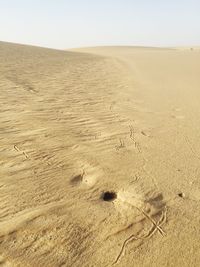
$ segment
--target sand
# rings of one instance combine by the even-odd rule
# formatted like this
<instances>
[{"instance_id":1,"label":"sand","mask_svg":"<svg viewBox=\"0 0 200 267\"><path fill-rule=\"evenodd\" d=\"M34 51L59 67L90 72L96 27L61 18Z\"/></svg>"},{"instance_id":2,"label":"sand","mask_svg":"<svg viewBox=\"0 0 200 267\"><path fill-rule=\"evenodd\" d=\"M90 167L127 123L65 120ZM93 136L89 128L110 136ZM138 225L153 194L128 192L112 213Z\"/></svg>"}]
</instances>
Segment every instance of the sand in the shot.
<instances>
[{"instance_id":1,"label":"sand","mask_svg":"<svg viewBox=\"0 0 200 267\"><path fill-rule=\"evenodd\" d=\"M102 47L63 51L0 42L0 245L0 266L40 267L83 266L199 266L200 258L200 115L200 49L175 49L132 47Z\"/></svg>"}]
</instances>

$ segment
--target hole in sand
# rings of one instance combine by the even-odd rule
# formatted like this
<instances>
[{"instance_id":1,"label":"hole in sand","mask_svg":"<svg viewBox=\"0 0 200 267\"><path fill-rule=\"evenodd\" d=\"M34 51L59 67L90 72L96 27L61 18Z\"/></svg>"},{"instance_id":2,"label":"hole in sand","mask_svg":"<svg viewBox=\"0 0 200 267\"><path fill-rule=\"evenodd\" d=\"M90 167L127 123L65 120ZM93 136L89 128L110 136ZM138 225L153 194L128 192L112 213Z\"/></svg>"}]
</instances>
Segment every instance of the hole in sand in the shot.
<instances>
[{"instance_id":1,"label":"hole in sand","mask_svg":"<svg viewBox=\"0 0 200 267\"><path fill-rule=\"evenodd\" d=\"M183 192L179 192L181 193L178 193L178 196L182 198L185 198L185 194Z\"/></svg>"},{"instance_id":2,"label":"hole in sand","mask_svg":"<svg viewBox=\"0 0 200 267\"><path fill-rule=\"evenodd\" d=\"M117 198L117 194L113 191L107 191L102 194L102 199L105 201L112 201L116 199Z\"/></svg>"}]
</instances>

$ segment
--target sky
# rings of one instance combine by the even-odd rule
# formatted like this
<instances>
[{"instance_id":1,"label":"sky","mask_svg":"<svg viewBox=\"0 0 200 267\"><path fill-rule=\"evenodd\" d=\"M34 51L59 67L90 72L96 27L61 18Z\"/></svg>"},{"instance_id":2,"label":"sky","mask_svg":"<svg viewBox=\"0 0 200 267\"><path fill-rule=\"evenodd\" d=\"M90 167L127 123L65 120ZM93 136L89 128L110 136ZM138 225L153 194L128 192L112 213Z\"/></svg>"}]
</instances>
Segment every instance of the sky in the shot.
<instances>
[{"instance_id":1,"label":"sky","mask_svg":"<svg viewBox=\"0 0 200 267\"><path fill-rule=\"evenodd\" d=\"M200 0L0 0L0 40L10 42L28 44L60 49L94 46L108 45L159 46L200 46Z\"/></svg>"}]
</instances>

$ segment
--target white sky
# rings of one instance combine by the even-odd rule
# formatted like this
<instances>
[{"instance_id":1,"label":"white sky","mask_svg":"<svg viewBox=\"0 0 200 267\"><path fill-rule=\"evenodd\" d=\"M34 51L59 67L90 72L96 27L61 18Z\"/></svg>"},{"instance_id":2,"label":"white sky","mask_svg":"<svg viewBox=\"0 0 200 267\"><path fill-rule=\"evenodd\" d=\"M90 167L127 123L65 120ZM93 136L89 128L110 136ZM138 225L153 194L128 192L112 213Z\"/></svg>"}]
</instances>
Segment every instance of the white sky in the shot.
<instances>
[{"instance_id":1,"label":"white sky","mask_svg":"<svg viewBox=\"0 0 200 267\"><path fill-rule=\"evenodd\" d=\"M0 40L5 41L28 44L57 48L67 48L87 46L108 45L133 45L156 46L200 46L200 0L0 0Z\"/></svg>"}]
</instances>

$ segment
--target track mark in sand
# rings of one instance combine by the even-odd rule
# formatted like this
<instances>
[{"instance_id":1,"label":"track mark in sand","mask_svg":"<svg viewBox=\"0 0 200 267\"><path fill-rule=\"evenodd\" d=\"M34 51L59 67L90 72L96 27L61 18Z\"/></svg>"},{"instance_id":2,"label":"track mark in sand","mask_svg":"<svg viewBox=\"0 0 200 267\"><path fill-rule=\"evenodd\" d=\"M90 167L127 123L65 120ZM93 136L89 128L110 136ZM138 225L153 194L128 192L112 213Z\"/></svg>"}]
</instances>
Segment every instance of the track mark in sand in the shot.
<instances>
[{"instance_id":1,"label":"track mark in sand","mask_svg":"<svg viewBox=\"0 0 200 267\"><path fill-rule=\"evenodd\" d=\"M93 187L97 181L100 176L102 176L102 171L100 167L99 168L97 164L92 164L86 161L81 162L83 161L77 163L76 168L82 169L82 173L81 171L77 174L75 175L71 178L69 183L73 186L82 186Z\"/></svg>"},{"instance_id":2,"label":"track mark in sand","mask_svg":"<svg viewBox=\"0 0 200 267\"><path fill-rule=\"evenodd\" d=\"M14 144L14 149L18 152L22 152L26 159L30 158L29 157L28 155L25 151L21 151L16 144L15 146Z\"/></svg>"},{"instance_id":3,"label":"track mark in sand","mask_svg":"<svg viewBox=\"0 0 200 267\"><path fill-rule=\"evenodd\" d=\"M125 144L123 139L120 138L119 141L119 145L117 145L115 146L116 150L118 150L124 148L125 148Z\"/></svg>"},{"instance_id":4,"label":"track mark in sand","mask_svg":"<svg viewBox=\"0 0 200 267\"><path fill-rule=\"evenodd\" d=\"M162 213L158 221L156 223L155 221L151 219L151 220L153 223L153 225L147 233L141 236L137 236L133 234L131 235L124 241L120 251L116 259L113 263L112 265L117 264L125 249L126 245L130 242L134 240L143 240L150 239L157 231L157 230L161 231L162 236L164 233L164 232L161 227L166 221L166 208Z\"/></svg>"},{"instance_id":5,"label":"track mark in sand","mask_svg":"<svg viewBox=\"0 0 200 267\"><path fill-rule=\"evenodd\" d=\"M143 136L151 138L149 137L152 137L150 134L145 131L142 130L141 133Z\"/></svg>"},{"instance_id":6,"label":"track mark in sand","mask_svg":"<svg viewBox=\"0 0 200 267\"><path fill-rule=\"evenodd\" d=\"M163 225L166 221L166 215L167 211L165 203L163 200L163 195L160 193L155 193L154 191L153 195L147 195L145 199L144 200L140 199L137 195L131 197L130 195L122 194L119 198L119 200L121 200L125 206L131 206L136 210L138 211L141 216L140 221L136 222L133 222L127 226L123 229L118 230L117 232L107 237L108 238L113 235L115 235L125 231L129 229L135 224L144 221L149 224L150 222L149 230L145 233L141 235L137 234L132 234L127 238L125 239L117 256L114 262L113 261L113 265L119 262L120 259L128 243L135 240L144 240L142 241L149 239L157 232L158 232L163 236L167 235L166 234L162 228Z\"/></svg>"},{"instance_id":7,"label":"track mark in sand","mask_svg":"<svg viewBox=\"0 0 200 267\"><path fill-rule=\"evenodd\" d=\"M89 172L91 171L86 172L85 170L81 173L83 174L79 174L73 177L71 181L71 184L78 186L79 185L86 185L90 187L92 187L96 182L96 176Z\"/></svg>"},{"instance_id":8,"label":"track mark in sand","mask_svg":"<svg viewBox=\"0 0 200 267\"><path fill-rule=\"evenodd\" d=\"M139 143L139 142L136 141L134 128L133 127L132 125L129 125L130 133L130 139L134 142L135 148L139 151L137 152L141 153L141 147Z\"/></svg>"}]
</instances>

